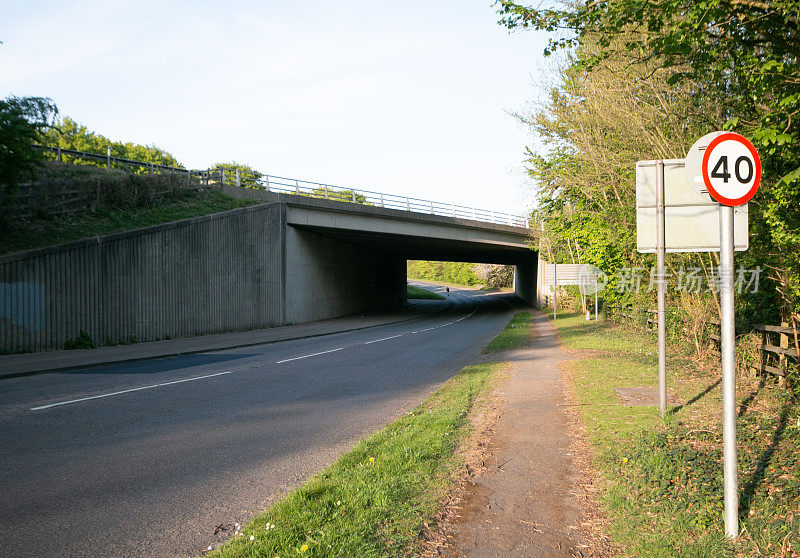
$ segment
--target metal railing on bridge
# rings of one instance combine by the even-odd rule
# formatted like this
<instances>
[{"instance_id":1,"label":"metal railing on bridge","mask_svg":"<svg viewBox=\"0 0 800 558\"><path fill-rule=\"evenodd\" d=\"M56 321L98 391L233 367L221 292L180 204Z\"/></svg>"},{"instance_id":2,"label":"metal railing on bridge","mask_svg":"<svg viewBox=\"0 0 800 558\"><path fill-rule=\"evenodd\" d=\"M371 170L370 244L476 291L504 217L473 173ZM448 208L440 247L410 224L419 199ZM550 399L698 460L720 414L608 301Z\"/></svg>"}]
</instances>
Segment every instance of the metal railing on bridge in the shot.
<instances>
[{"instance_id":1,"label":"metal railing on bridge","mask_svg":"<svg viewBox=\"0 0 800 558\"><path fill-rule=\"evenodd\" d=\"M249 171L230 165L201 170L176 167L127 159L112 155L109 147L105 154L92 153L56 147L36 145L36 147L54 156L59 162L63 162L66 155L72 163L81 164L82 160L102 163L108 168L130 168L152 173L186 173L188 182L194 179L209 187L224 185L258 189L273 192L328 199L378 207L466 219L520 227L529 228L529 221L526 217L455 204L339 186L266 174L255 171Z\"/></svg>"}]
</instances>

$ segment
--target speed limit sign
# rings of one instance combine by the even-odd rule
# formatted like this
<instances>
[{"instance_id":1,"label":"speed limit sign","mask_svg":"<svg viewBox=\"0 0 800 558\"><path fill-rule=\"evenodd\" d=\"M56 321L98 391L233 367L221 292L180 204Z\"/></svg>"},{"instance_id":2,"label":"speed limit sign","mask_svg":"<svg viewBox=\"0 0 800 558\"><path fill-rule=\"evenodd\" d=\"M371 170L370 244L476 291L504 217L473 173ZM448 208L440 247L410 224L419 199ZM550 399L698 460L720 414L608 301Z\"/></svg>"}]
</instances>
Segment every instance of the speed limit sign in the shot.
<instances>
[{"instance_id":1,"label":"speed limit sign","mask_svg":"<svg viewBox=\"0 0 800 558\"><path fill-rule=\"evenodd\" d=\"M760 159L755 148L749 140L737 133L727 132L714 137L704 151L701 166L702 177L709 194L718 202L727 206L737 206L745 204L753 197L759 186L762 172Z\"/></svg>"}]
</instances>

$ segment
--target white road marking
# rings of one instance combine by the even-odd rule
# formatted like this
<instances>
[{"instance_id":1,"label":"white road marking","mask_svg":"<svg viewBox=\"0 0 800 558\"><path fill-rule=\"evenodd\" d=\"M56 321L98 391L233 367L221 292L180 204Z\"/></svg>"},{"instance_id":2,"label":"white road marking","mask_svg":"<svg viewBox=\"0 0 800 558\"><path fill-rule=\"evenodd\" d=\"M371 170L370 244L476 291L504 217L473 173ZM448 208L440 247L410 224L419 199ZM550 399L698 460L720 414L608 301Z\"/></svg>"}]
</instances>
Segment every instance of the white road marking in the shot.
<instances>
[{"instance_id":1,"label":"white road marking","mask_svg":"<svg viewBox=\"0 0 800 558\"><path fill-rule=\"evenodd\" d=\"M91 400L114 396L123 394L133 392L180 383L194 381L222 375L231 374L237 370L227 371L211 374L155 384L113 392L71 400L36 407L29 409L32 411L42 410L54 407Z\"/></svg>"},{"instance_id":2,"label":"white road marking","mask_svg":"<svg viewBox=\"0 0 800 558\"><path fill-rule=\"evenodd\" d=\"M369 344L375 343L383 341L397 338L402 336L402 334L397 334L399 335L396 335L379 339L370 341L363 343L364 345Z\"/></svg>"},{"instance_id":3,"label":"white road marking","mask_svg":"<svg viewBox=\"0 0 800 558\"><path fill-rule=\"evenodd\" d=\"M60 406L135 392L150 389L215 377L230 374L241 370L229 370L221 372L159 383L123 390L92 396L54 403L36 407L29 409L32 411L42 410ZM276 364L288 362L340 351L346 347L341 347L334 349L300 356L277 361ZM471 313L451 322L428 328L417 331L409 332L413 334L419 333L452 325L470 317L477 312L478 306ZM364 345L392 339L403 336L404 334L396 335L363 343ZM473 298L468 295L464 295L471 299Z\"/></svg>"},{"instance_id":4,"label":"white road marking","mask_svg":"<svg viewBox=\"0 0 800 558\"><path fill-rule=\"evenodd\" d=\"M324 351L306 355L290 358L278 361L275 363L278 364L284 363L286 362L298 360L320 355L334 352L339 351L344 349L346 347L340 347L340 348Z\"/></svg>"}]
</instances>

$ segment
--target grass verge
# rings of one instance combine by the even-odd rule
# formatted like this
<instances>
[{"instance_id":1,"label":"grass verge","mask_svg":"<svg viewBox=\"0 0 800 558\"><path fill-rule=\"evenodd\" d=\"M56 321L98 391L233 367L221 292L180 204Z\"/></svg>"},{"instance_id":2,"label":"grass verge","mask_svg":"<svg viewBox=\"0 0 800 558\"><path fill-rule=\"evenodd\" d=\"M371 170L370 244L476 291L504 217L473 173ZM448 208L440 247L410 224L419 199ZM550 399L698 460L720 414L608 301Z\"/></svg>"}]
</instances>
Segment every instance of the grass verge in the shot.
<instances>
[{"instance_id":1,"label":"grass verge","mask_svg":"<svg viewBox=\"0 0 800 558\"><path fill-rule=\"evenodd\" d=\"M800 414L794 393L773 379L740 373L738 382L739 442L740 536L733 544L724 538L722 516L722 479L721 398L717 366L694 362L674 343L668 351L668 387L678 401L662 422L655 407L624 407L613 388L657 385L656 336L605 322L588 322L580 315L560 315L556 323L562 341L571 349L603 351L568 364L583 421L596 454L596 464L606 481L602 501L611 518L610 535L625 556L800 556Z\"/></svg>"},{"instance_id":2,"label":"grass verge","mask_svg":"<svg viewBox=\"0 0 800 558\"><path fill-rule=\"evenodd\" d=\"M527 347L530 340L530 331L532 316L529 312L521 312L515 314L511 321L501 333L487 345L483 351L484 354L492 353Z\"/></svg>"},{"instance_id":3,"label":"grass verge","mask_svg":"<svg viewBox=\"0 0 800 558\"><path fill-rule=\"evenodd\" d=\"M359 443L330 466L251 521L237 536L209 554L216 557L295 556L356 556L383 557L412 555L420 550L422 532L440 511L440 503L452 487L452 475L461 462L456 450L469 433L469 415L477 399L488 393L495 379L509 363L496 362L470 366L463 369L416 409ZM498 337L508 338L511 330L515 339L519 338L522 319L530 326L530 313L526 318L517 315Z\"/></svg>"},{"instance_id":4,"label":"grass verge","mask_svg":"<svg viewBox=\"0 0 800 558\"><path fill-rule=\"evenodd\" d=\"M178 198L166 197L148 207L138 207L121 210L106 209L93 212L78 213L73 216L56 219L38 219L19 225L14 226L0 235L0 255L13 252L58 244L75 240L114 233L209 214L259 203L253 200L241 200L232 198L219 192L207 190L182 193Z\"/></svg>"},{"instance_id":5,"label":"grass verge","mask_svg":"<svg viewBox=\"0 0 800 558\"><path fill-rule=\"evenodd\" d=\"M407 299L420 299L441 300L445 298L443 296L425 289L417 287L411 285L407 285Z\"/></svg>"}]
</instances>

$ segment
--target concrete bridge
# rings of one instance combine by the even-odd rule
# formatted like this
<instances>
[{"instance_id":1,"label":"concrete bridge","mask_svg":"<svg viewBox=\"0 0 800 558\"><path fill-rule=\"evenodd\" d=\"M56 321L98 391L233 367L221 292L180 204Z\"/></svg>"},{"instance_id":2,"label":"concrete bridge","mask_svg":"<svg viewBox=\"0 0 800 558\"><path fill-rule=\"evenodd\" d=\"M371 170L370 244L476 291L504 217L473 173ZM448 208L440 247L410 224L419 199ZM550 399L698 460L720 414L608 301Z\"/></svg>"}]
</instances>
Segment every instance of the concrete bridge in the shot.
<instances>
[{"instance_id":1,"label":"concrete bridge","mask_svg":"<svg viewBox=\"0 0 800 558\"><path fill-rule=\"evenodd\" d=\"M265 204L31 251L0 256L0 351L59 349L85 331L96 343L118 343L260 328L319 320L348 314L400 306L405 302L406 259L420 259L508 264L516 266L515 291L522 299L535 303L537 255L526 243L530 232L527 228L223 185L228 196L262 199Z\"/></svg>"}]
</instances>

